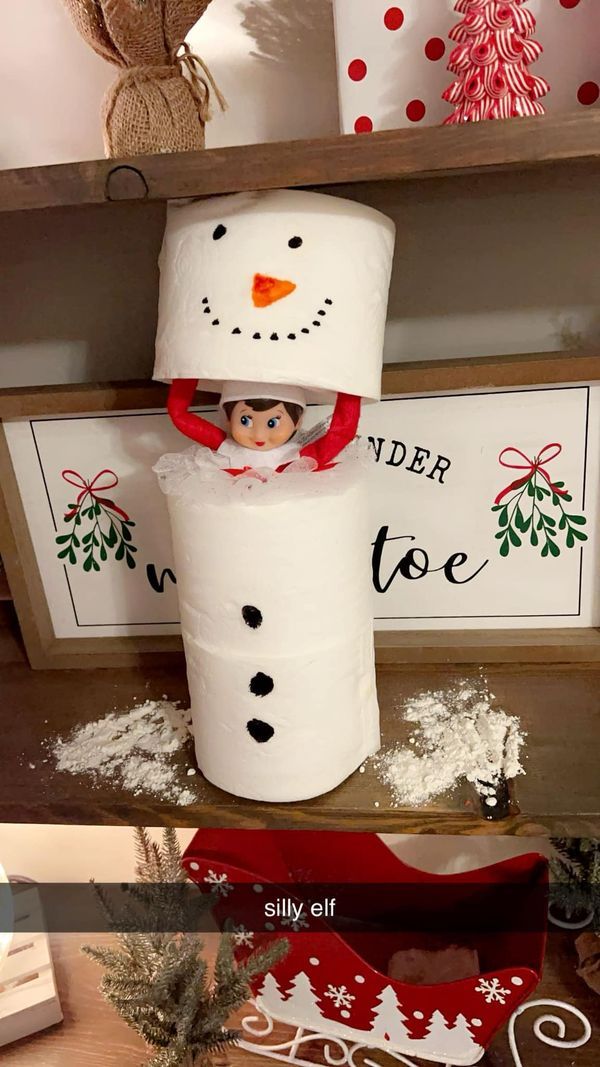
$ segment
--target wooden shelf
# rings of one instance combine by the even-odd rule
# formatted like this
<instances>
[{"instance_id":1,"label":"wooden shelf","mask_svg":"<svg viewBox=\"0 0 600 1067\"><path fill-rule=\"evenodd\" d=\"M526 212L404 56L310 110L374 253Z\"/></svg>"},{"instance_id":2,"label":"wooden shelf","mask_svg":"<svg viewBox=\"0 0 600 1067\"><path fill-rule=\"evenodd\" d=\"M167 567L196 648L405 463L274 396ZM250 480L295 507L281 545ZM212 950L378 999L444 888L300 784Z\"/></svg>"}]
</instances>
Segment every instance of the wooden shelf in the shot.
<instances>
[{"instance_id":1,"label":"wooden shelf","mask_svg":"<svg viewBox=\"0 0 600 1067\"><path fill-rule=\"evenodd\" d=\"M12 595L9 586L6 572L0 563L0 602L5 601L12 601Z\"/></svg>"},{"instance_id":2,"label":"wooden shelf","mask_svg":"<svg viewBox=\"0 0 600 1067\"><path fill-rule=\"evenodd\" d=\"M159 200L282 187L319 186L447 176L479 171L523 169L551 164L598 161L600 154L600 110L537 118L475 123L457 127L424 127L328 138L245 146L174 154L160 154L116 160L101 160L0 171L0 210L13 211L75 205L104 203L113 200Z\"/></svg>"},{"instance_id":3,"label":"wooden shelf","mask_svg":"<svg viewBox=\"0 0 600 1067\"><path fill-rule=\"evenodd\" d=\"M108 935L55 934L50 938L60 997L65 1011L65 1022L49 1030L1 1049L4 1067L89 1067L139 1067L147 1047L101 996L98 988L101 969L80 951L83 944L110 946L114 940ZM576 935L550 930L543 977L534 997L573 1004L586 1015L594 1029L589 1043L565 1057L565 1045L554 1047L540 1044L533 1033L533 1024L544 1012L544 1008L527 1011L517 1025L517 1037L523 1063L530 1066L543 1063L543 1067L596 1067L600 1059L600 1032L597 1026L598 998L576 974L576 956L573 944ZM514 1063L509 1047L507 1031L505 1026L496 1036L482 1063L486 1067L513 1067ZM229 1067L264 1067L265 1059L242 1049L234 1048L214 1061ZM577 1040L582 1032L580 1022L559 1009L551 1012L565 1018L566 1040ZM277 1023L272 1041L290 1041L294 1031ZM212 960L216 952L216 934L204 936L206 958ZM375 1056L381 1067L397 1067L397 1060L380 1053ZM546 1026L545 1032L555 1037L554 1028Z\"/></svg>"},{"instance_id":4,"label":"wooden shelf","mask_svg":"<svg viewBox=\"0 0 600 1067\"><path fill-rule=\"evenodd\" d=\"M600 379L600 350L575 350L569 351L515 354L447 359L432 359L384 364L382 376L382 395L451 392L472 389L513 388L596 381ZM0 420L80 413L166 408L168 389L163 383L144 379L126 381L17 387L0 389ZM217 403L218 394L197 393L196 404Z\"/></svg>"},{"instance_id":5,"label":"wooden shelf","mask_svg":"<svg viewBox=\"0 0 600 1067\"><path fill-rule=\"evenodd\" d=\"M600 669L488 667L491 688L501 706L519 716L527 734L526 775L511 783L511 813L499 822L484 821L477 792L466 784L426 809L404 810L396 808L371 763L326 796L296 804L263 804L238 799L211 786L202 779L185 777L193 758L191 749L177 757L181 784L198 788L198 802L186 807L126 792L113 783L91 786L89 777L57 773L47 750L48 741L115 709L126 709L147 698L188 701L183 663L153 658L151 663L119 670L31 671L16 640L5 627L0 632L0 660L2 664L3 706L9 710L0 759L0 822L253 827L339 829L414 833L600 836L600 779L597 766L597 739L600 728ZM409 732L397 710L404 700L421 690L445 686L457 678L457 670L444 666L379 672L378 684L384 745L405 740ZM460 677L479 676L477 667L461 669Z\"/></svg>"}]
</instances>

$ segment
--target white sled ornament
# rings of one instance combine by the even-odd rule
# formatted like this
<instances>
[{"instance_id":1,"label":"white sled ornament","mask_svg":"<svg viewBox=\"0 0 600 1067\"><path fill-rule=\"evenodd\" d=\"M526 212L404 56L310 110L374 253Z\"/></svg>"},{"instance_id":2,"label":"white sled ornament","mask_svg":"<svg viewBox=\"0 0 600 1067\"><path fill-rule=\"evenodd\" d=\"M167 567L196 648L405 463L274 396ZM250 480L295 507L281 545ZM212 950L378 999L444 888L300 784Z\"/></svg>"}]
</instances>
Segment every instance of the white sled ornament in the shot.
<instances>
[{"instance_id":1,"label":"white sled ornament","mask_svg":"<svg viewBox=\"0 0 600 1067\"><path fill-rule=\"evenodd\" d=\"M220 788L251 799L276 802L308 799L333 789L379 748L379 717L375 684L366 475L367 453L355 444L332 463L301 456L276 472L260 469L260 452L249 452L257 469L227 470L221 455L213 456L221 431L209 428L204 448L164 457L155 468L168 499L198 764L206 777ZM270 383L267 388L298 386L314 399L338 400L329 435L336 436L343 404L358 418L361 398L379 398L384 327L393 248L393 224L379 213L355 203L313 193L280 191L224 198L170 209L161 259L161 288L155 376L173 381L171 396L191 378L190 401L196 380L200 387L221 390L224 382ZM193 414L176 423L186 434Z\"/></svg>"},{"instance_id":2,"label":"white sled ornament","mask_svg":"<svg viewBox=\"0 0 600 1067\"><path fill-rule=\"evenodd\" d=\"M251 932L255 949L284 934L289 940L288 954L252 986L255 1011L244 1020L246 1048L293 1063L313 1062L308 1046L323 1043L325 1062L353 1065L382 1062L376 1050L412 1066L415 1058L462 1067L476 1065L496 1035L533 994L540 979L545 943L547 860L536 854L523 855L471 872L437 875L415 869L399 860L375 834L328 831L221 831L208 829L199 831L184 854L183 865L192 880L204 888L208 871L226 878L231 895L216 902L212 910L220 929L229 929L232 922ZM390 976L390 963L399 950L429 948L446 928L476 952L471 976L424 983ZM299 906L308 926L294 934L288 918L291 909L266 924L262 900L275 898ZM313 916L311 902L335 893L336 913ZM245 959L250 949L236 943L237 957Z\"/></svg>"}]
</instances>

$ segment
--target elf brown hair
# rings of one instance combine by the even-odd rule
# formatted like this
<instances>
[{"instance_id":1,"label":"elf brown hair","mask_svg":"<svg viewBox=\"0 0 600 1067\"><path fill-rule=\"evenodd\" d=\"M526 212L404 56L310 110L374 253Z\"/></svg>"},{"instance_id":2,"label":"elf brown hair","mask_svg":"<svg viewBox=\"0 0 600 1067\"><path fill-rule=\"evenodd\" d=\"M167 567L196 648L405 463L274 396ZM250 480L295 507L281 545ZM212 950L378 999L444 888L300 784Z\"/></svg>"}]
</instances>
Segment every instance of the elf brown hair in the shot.
<instances>
[{"instance_id":1,"label":"elf brown hair","mask_svg":"<svg viewBox=\"0 0 600 1067\"><path fill-rule=\"evenodd\" d=\"M267 411L281 403L292 420L296 427L303 413L303 409L301 405L287 401L282 401L273 399L259 398L240 401L229 401L222 405L229 421L236 404L241 402L245 403L251 410L259 412Z\"/></svg>"}]
</instances>

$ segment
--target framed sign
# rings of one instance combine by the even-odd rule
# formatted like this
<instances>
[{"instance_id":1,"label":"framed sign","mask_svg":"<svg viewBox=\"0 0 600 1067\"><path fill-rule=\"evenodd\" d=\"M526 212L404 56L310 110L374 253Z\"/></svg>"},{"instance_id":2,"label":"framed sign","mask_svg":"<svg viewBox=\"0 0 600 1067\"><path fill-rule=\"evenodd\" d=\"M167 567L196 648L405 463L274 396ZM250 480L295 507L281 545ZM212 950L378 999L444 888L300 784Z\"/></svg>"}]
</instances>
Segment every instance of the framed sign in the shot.
<instances>
[{"instance_id":1,"label":"framed sign","mask_svg":"<svg viewBox=\"0 0 600 1067\"><path fill-rule=\"evenodd\" d=\"M369 439L374 459L371 475L372 542L364 547L372 561L374 622L380 662L600 659L599 511L600 507L600 385L576 384L408 396L390 395L363 410L360 433ZM146 652L180 652L176 581L166 504L151 468L162 453L186 447L164 412L165 390L158 385L122 385L109 390L96 387L31 392L20 410L3 419L0 464L4 501L2 549L32 666L117 665ZM316 407L309 410L309 421L318 421L326 410ZM213 418L214 405L200 403L199 410Z\"/></svg>"}]
</instances>

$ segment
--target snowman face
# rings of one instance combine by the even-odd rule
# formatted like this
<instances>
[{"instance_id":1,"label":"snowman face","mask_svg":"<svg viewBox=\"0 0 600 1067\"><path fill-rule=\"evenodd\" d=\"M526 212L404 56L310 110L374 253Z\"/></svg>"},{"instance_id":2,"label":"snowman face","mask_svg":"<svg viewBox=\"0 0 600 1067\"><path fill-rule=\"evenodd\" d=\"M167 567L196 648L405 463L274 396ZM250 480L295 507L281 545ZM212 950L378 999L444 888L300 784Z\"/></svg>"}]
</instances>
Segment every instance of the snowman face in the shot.
<instances>
[{"instance_id":1,"label":"snowman face","mask_svg":"<svg viewBox=\"0 0 600 1067\"><path fill-rule=\"evenodd\" d=\"M203 314L209 315L212 328L229 330L232 336L241 339L245 332L254 342L271 343L281 340L296 341L299 334L308 337L312 331L326 326L325 320L334 303L330 296L324 295L320 300L317 290L307 299L306 284L304 301L295 281L256 271L253 275L250 270L239 274L238 283L246 286L246 301L240 287L235 302L223 301L224 307L220 309L214 306L218 301L209 295L202 296ZM273 249L269 254L250 247L257 260L269 258L271 267L277 262L284 270L302 272L301 256L276 255ZM236 231L245 230L233 221L228 227L220 221L214 229L211 236L214 242L224 242L220 249L226 263L231 254L225 242L228 236L236 244ZM295 233L287 241L287 249L300 252L305 240ZM285 299L289 302L278 309L273 305ZM215 250L215 260L220 259L219 250ZM268 313L255 315L253 309ZM296 292L296 300L288 300ZM289 258L289 266L284 262Z\"/></svg>"},{"instance_id":2,"label":"snowman face","mask_svg":"<svg viewBox=\"0 0 600 1067\"><path fill-rule=\"evenodd\" d=\"M195 377L207 388L218 388L224 379L279 382L304 386L318 398L340 391L375 397L379 395L383 337L393 242L393 224L371 208L332 197L296 191L278 191L260 194L242 194L170 209L161 259L161 284L155 377Z\"/></svg>"}]
</instances>

